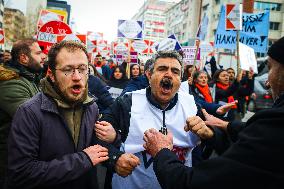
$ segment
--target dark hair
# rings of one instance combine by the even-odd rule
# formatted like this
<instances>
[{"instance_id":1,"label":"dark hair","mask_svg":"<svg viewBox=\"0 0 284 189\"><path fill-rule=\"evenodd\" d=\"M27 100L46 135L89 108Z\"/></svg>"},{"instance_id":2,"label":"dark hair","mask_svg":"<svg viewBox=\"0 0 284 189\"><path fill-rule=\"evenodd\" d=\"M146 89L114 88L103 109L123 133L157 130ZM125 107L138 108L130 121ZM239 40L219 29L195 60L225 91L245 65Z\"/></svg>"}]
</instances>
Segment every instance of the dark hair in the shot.
<instances>
[{"instance_id":1,"label":"dark hair","mask_svg":"<svg viewBox=\"0 0 284 189\"><path fill-rule=\"evenodd\" d=\"M133 77L132 72L132 68L137 65L139 69L139 75L138 76L142 75L141 74L141 70L139 64L132 64L130 67L130 78L132 78Z\"/></svg>"},{"instance_id":2,"label":"dark hair","mask_svg":"<svg viewBox=\"0 0 284 189\"><path fill-rule=\"evenodd\" d=\"M221 73L222 72L227 71L223 69L219 69L218 71L217 69L213 76L212 82L216 83L218 80L219 76Z\"/></svg>"},{"instance_id":3,"label":"dark hair","mask_svg":"<svg viewBox=\"0 0 284 189\"><path fill-rule=\"evenodd\" d=\"M235 74L235 70L232 68L227 68L226 71L233 70Z\"/></svg>"},{"instance_id":4,"label":"dark hair","mask_svg":"<svg viewBox=\"0 0 284 189\"><path fill-rule=\"evenodd\" d=\"M186 65L185 69L184 70L183 77L182 81L187 81L190 76L188 72L189 69L193 67L193 65ZM196 70L196 69L195 68L195 70Z\"/></svg>"},{"instance_id":5,"label":"dark hair","mask_svg":"<svg viewBox=\"0 0 284 189\"><path fill-rule=\"evenodd\" d=\"M180 52L174 51L159 51L153 56L152 60L153 58L153 63L150 67L150 72L153 72L154 66L154 65L160 57L161 58L173 58L177 60L180 64L182 68L181 71L181 77L183 73L183 65L182 56L178 53Z\"/></svg>"},{"instance_id":6,"label":"dark hair","mask_svg":"<svg viewBox=\"0 0 284 189\"><path fill-rule=\"evenodd\" d=\"M122 74L121 80L129 80L127 78L125 69L121 66L115 66L113 70L111 75L110 80L117 80L114 76L114 74L116 70L116 69L120 69L119 70Z\"/></svg>"},{"instance_id":7,"label":"dark hair","mask_svg":"<svg viewBox=\"0 0 284 189\"><path fill-rule=\"evenodd\" d=\"M151 58L147 60L144 66L144 74L147 70L148 72L150 68L153 63L153 59Z\"/></svg>"},{"instance_id":8,"label":"dark hair","mask_svg":"<svg viewBox=\"0 0 284 189\"><path fill-rule=\"evenodd\" d=\"M84 52L87 58L88 58L88 54L85 46L82 44L78 42L72 41L62 41L58 43L55 43L51 48L48 53L48 65L52 72L56 71L55 70L56 64L57 64L56 59L61 49L65 49L69 52L74 52L80 50Z\"/></svg>"},{"instance_id":9,"label":"dark hair","mask_svg":"<svg viewBox=\"0 0 284 189\"><path fill-rule=\"evenodd\" d=\"M16 41L13 46L11 52L12 61L14 62L18 61L21 54L24 54L30 57L31 55L31 51L30 47L35 43L38 42L34 39L25 39L17 41Z\"/></svg>"}]
</instances>

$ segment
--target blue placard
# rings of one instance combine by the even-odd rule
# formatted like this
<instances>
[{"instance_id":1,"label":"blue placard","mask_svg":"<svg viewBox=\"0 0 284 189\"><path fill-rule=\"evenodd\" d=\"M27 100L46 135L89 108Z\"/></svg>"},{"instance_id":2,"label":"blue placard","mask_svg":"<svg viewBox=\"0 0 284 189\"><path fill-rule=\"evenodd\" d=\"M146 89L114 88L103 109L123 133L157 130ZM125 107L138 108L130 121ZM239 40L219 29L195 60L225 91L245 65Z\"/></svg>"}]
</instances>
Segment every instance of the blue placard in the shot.
<instances>
[{"instance_id":1,"label":"blue placard","mask_svg":"<svg viewBox=\"0 0 284 189\"><path fill-rule=\"evenodd\" d=\"M269 21L269 11L253 14L243 13L243 24L242 28L243 28L240 32L240 42L252 48L257 52L266 53L267 51L268 43ZM225 30L225 7L222 5L220 18L219 20L218 27L216 31L214 44L215 48L236 49L236 31Z\"/></svg>"}]
</instances>

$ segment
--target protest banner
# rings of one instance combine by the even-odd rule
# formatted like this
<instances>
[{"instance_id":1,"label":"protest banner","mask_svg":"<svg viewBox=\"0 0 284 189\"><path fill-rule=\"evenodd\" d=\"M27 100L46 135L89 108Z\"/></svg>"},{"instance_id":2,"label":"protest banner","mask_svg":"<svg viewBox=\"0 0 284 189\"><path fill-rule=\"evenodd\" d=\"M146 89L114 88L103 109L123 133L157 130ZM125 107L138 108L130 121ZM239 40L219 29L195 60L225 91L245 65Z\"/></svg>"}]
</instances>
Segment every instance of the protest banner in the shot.
<instances>
[{"instance_id":1,"label":"protest banner","mask_svg":"<svg viewBox=\"0 0 284 189\"><path fill-rule=\"evenodd\" d=\"M131 44L131 52L135 52L133 51L140 53L140 54L144 54L153 53L153 51L152 47L154 43L153 41L147 40L134 40Z\"/></svg>"},{"instance_id":2,"label":"protest banner","mask_svg":"<svg viewBox=\"0 0 284 189\"><path fill-rule=\"evenodd\" d=\"M38 30L46 23L50 21L62 21L63 23L64 19L64 16L50 11L45 9L42 9L40 12L40 13L37 25Z\"/></svg>"},{"instance_id":3,"label":"protest banner","mask_svg":"<svg viewBox=\"0 0 284 189\"><path fill-rule=\"evenodd\" d=\"M43 52L46 54L47 54L52 45L57 42L57 37L58 35L62 35L71 34L72 32L71 28L66 24L64 22L58 21L52 21L48 22L41 27L38 33L37 39L38 41L39 46L43 48Z\"/></svg>"},{"instance_id":4,"label":"protest banner","mask_svg":"<svg viewBox=\"0 0 284 189\"><path fill-rule=\"evenodd\" d=\"M240 37L239 41L244 44L249 46L255 50L255 52L259 52L263 53L267 52L268 42L269 20L269 10L264 12L260 12L253 14L243 13L242 20L242 29L240 32ZM236 31L225 31L225 9L222 5L221 13L217 29L216 31L214 44L215 48L236 49L236 42L237 40Z\"/></svg>"},{"instance_id":5,"label":"protest banner","mask_svg":"<svg viewBox=\"0 0 284 189\"><path fill-rule=\"evenodd\" d=\"M130 52L130 64L138 64L138 53L136 52Z\"/></svg>"},{"instance_id":6,"label":"protest banner","mask_svg":"<svg viewBox=\"0 0 284 189\"><path fill-rule=\"evenodd\" d=\"M241 43L240 44L239 52L240 58L240 66L242 70L250 71L251 68L256 75L258 73L257 64L257 63L254 50L250 47Z\"/></svg>"},{"instance_id":7,"label":"protest banner","mask_svg":"<svg viewBox=\"0 0 284 189\"><path fill-rule=\"evenodd\" d=\"M112 87L108 90L108 91L114 99L120 96L120 95L123 90L123 89Z\"/></svg>"},{"instance_id":8,"label":"protest banner","mask_svg":"<svg viewBox=\"0 0 284 189\"><path fill-rule=\"evenodd\" d=\"M225 9L225 29L228 30L242 30L242 5L240 4L226 4Z\"/></svg>"},{"instance_id":9,"label":"protest banner","mask_svg":"<svg viewBox=\"0 0 284 189\"><path fill-rule=\"evenodd\" d=\"M58 35L57 38L57 42L66 41L74 41L84 44L86 47L86 42L87 38L85 34L68 34L66 35Z\"/></svg>"},{"instance_id":10,"label":"protest banner","mask_svg":"<svg viewBox=\"0 0 284 189\"><path fill-rule=\"evenodd\" d=\"M5 41L4 37L5 39L4 30L4 29L0 28L0 44L3 45Z\"/></svg>"},{"instance_id":11,"label":"protest banner","mask_svg":"<svg viewBox=\"0 0 284 189\"><path fill-rule=\"evenodd\" d=\"M181 46L174 34L173 34L169 36L167 36L169 37L162 40L162 41L157 44L155 48L156 48L157 51L166 51L175 50L177 51L183 48Z\"/></svg>"},{"instance_id":12,"label":"protest banner","mask_svg":"<svg viewBox=\"0 0 284 189\"><path fill-rule=\"evenodd\" d=\"M88 53L92 53L97 52L97 40L91 40L87 38L87 51Z\"/></svg>"},{"instance_id":13,"label":"protest banner","mask_svg":"<svg viewBox=\"0 0 284 189\"><path fill-rule=\"evenodd\" d=\"M135 39L142 39L143 35L143 23L142 21L126 20L118 20L118 35L116 35L120 38Z\"/></svg>"},{"instance_id":14,"label":"protest banner","mask_svg":"<svg viewBox=\"0 0 284 189\"><path fill-rule=\"evenodd\" d=\"M186 46L182 47L184 57L183 55L183 59L184 65L193 65L194 63L195 56L196 52L196 46ZM199 63L200 59L200 50L198 50L199 52L197 54L196 61L197 59L197 64Z\"/></svg>"}]
</instances>

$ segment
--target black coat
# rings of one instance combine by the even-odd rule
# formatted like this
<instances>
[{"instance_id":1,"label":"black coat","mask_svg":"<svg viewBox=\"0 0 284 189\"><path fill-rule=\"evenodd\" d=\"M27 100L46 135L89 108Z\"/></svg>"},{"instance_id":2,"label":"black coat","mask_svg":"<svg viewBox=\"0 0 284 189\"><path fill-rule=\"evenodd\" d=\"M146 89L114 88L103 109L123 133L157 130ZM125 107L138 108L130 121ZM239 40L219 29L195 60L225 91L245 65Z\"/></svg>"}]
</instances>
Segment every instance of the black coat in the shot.
<instances>
[{"instance_id":1,"label":"black coat","mask_svg":"<svg viewBox=\"0 0 284 189\"><path fill-rule=\"evenodd\" d=\"M203 189L208 188L210 189L215 188L221 189L234 188L261 188L265 189L270 188L283 188L284 184L284 162L283 164L284 154L282 151L284 148L284 143L283 139L284 133L284 96L281 97L272 109L268 109L257 113L247 122L245 126L241 125L241 129L229 128L237 125L231 123L228 127L229 133L239 131L238 140L221 156L203 162L193 168L185 167L169 150L165 149L161 150L154 159L154 170L163 189L176 189L190 188L192 189L199 188Z\"/></svg>"},{"instance_id":2,"label":"black coat","mask_svg":"<svg viewBox=\"0 0 284 189\"><path fill-rule=\"evenodd\" d=\"M62 116L60 115L56 104L53 100L42 93L39 93L21 106L16 113L11 128L8 145L8 166L9 188L53 188L51 189L64 188L72 189L82 188L86 189L91 188L98 188L100 181L104 182L104 173L99 171L92 165L91 161L83 149L94 144L99 144L107 146L109 150L109 161L105 162L111 167L113 167L119 155L113 155L111 151L117 149L96 139L93 127L98 117L98 109L95 103L84 104L79 138L77 148L75 145L70 131Z\"/></svg>"}]
</instances>

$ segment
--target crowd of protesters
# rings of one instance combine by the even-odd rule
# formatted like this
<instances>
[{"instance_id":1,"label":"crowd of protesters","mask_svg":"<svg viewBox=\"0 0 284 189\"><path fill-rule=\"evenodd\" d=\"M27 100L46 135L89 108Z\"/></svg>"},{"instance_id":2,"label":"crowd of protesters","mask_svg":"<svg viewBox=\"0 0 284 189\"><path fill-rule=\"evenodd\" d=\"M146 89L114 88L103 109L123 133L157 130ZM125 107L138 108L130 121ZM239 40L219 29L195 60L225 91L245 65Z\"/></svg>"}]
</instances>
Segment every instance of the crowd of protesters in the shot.
<instances>
[{"instance_id":1,"label":"crowd of protesters","mask_svg":"<svg viewBox=\"0 0 284 189\"><path fill-rule=\"evenodd\" d=\"M191 65L184 66L181 53L174 51L158 52L144 63L139 60L137 64L123 63L119 65L112 59L97 55L92 62L83 45L75 42L65 41L56 44L49 50L48 59L34 39L24 39L16 42L11 51L4 52L0 67L0 155L0 187L9 188L143 188L176 188L161 172L161 166L168 166L166 162L161 164L161 158L165 159L167 151L155 158L158 152L166 147L177 155L177 160L188 167L206 166L205 160L223 156L234 145L238 137L234 131L227 132L228 123L242 120L246 113L248 103L254 92L254 72L250 71L219 68L213 56L210 61L211 73ZM278 48L283 47L283 37L276 50L272 51L271 56L278 56ZM192 179L181 175L173 178L178 179ZM159 136L153 128L160 131L164 136ZM186 180L185 185L192 186ZM239 133L241 127L236 127ZM188 119L195 116L195 120ZM157 139L161 139L161 145Z\"/></svg>"}]
</instances>

